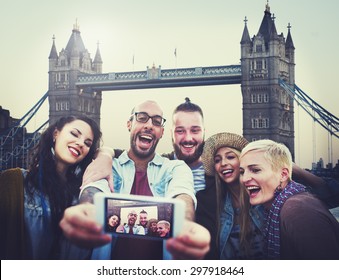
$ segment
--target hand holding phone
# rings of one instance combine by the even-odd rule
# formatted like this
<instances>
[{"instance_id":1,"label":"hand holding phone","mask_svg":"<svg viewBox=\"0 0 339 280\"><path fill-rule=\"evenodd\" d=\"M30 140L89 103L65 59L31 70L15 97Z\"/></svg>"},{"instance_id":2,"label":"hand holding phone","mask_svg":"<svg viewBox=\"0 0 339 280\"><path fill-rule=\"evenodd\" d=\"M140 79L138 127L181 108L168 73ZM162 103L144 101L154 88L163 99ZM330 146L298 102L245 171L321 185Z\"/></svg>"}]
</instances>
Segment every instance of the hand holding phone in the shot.
<instances>
[{"instance_id":1,"label":"hand holding phone","mask_svg":"<svg viewBox=\"0 0 339 280\"><path fill-rule=\"evenodd\" d=\"M94 196L94 203L96 207L96 219L103 227L105 232L120 237L162 239L167 239L175 236L181 231L185 215L185 203L179 199L156 197L133 195L126 195L114 193L110 194L98 193Z\"/></svg>"}]
</instances>

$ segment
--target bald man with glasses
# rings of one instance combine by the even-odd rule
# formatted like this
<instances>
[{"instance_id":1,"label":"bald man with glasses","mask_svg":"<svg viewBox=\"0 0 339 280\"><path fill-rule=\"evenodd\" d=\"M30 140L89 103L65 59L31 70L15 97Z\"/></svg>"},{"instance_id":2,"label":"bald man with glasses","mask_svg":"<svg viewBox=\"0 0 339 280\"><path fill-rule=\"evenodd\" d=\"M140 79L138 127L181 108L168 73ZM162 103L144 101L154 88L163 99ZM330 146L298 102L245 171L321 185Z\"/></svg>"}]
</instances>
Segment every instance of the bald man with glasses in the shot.
<instances>
[{"instance_id":1,"label":"bald man with glasses","mask_svg":"<svg viewBox=\"0 0 339 280\"><path fill-rule=\"evenodd\" d=\"M124 233L140 235L145 235L145 230L143 226L137 225L135 224L138 216L135 210L131 210L128 214L127 219L128 223L124 225Z\"/></svg>"},{"instance_id":2,"label":"bald man with glasses","mask_svg":"<svg viewBox=\"0 0 339 280\"><path fill-rule=\"evenodd\" d=\"M93 258L104 259L165 259L169 258L184 259L198 259L203 257L209 249L210 234L206 229L194 222L196 201L193 183L193 176L191 170L182 160L170 160L155 152L157 146L164 133L164 124L163 111L155 101L146 101L134 107L127 122L127 128L130 133L130 148L122 153L119 157L113 159L113 172L114 192L120 193L180 199L186 203L186 219L183 231L179 236L168 240L165 248L162 240L149 243L143 240L126 238L117 238L113 243L95 250ZM100 232L95 235L94 226L86 228L84 220L88 221L84 214L89 212L89 204L82 204L66 211L61 224L65 236L79 245L87 246L92 245L93 247L110 242L110 238ZM83 194L96 192L88 188ZM108 188L99 190L109 192ZM110 160L113 154L109 154ZM110 250L108 255L107 248Z\"/></svg>"}]
</instances>

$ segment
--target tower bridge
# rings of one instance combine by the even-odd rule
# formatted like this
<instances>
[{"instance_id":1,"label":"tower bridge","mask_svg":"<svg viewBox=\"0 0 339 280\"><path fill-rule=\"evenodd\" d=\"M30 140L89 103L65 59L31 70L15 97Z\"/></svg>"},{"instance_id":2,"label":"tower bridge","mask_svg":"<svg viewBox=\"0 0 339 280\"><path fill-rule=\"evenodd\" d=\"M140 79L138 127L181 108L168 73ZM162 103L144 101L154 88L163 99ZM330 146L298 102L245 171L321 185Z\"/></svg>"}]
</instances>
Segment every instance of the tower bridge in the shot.
<instances>
[{"instance_id":1,"label":"tower bridge","mask_svg":"<svg viewBox=\"0 0 339 280\"><path fill-rule=\"evenodd\" d=\"M157 69L153 64L153 68L149 68L145 71L109 73L101 74L85 74L79 75L76 84L80 89L80 91L91 92L95 91L140 89L151 88L159 88L195 86L223 85L228 84L241 84L241 65L218 66L206 67L185 68L173 69L161 69L160 65Z\"/></svg>"},{"instance_id":2,"label":"tower bridge","mask_svg":"<svg viewBox=\"0 0 339 280\"><path fill-rule=\"evenodd\" d=\"M148 67L145 71L117 72L102 73L102 60L100 50L98 45L94 59L92 60L82 40L78 26L74 26L66 48L57 53L54 38L49 57L49 120L51 124L65 113L74 114L85 114L100 123L100 111L103 91L156 88L236 84L240 84L243 100L242 104L243 118L243 136L250 141L263 138L268 138L286 144L294 156L294 104L293 99L279 83L279 79L283 79L286 84L291 86L295 85L295 50L289 25L286 38L276 30L274 19L267 4L265 8L264 15L257 34L251 38L249 34L246 19L240 43L241 56L239 65L234 65L172 69L163 69L159 66Z\"/></svg>"},{"instance_id":3,"label":"tower bridge","mask_svg":"<svg viewBox=\"0 0 339 280\"><path fill-rule=\"evenodd\" d=\"M100 50L98 45L94 59L92 59L82 40L79 27L74 25L68 44L58 53L56 48L54 36L49 57L49 87L47 92L49 103L49 123L54 123L58 118L67 114L85 114L94 119L100 124L100 116L103 91L196 86L240 84L242 93L243 131L243 136L250 141L267 138L283 143L291 150L293 157L295 152L294 135L294 101L298 98L305 99L304 95L295 94L295 49L289 24L286 38L282 33L278 35L270 8L267 3L258 32L251 39L249 35L246 18L240 44L241 56L239 65L231 65L169 69L163 69L154 65L143 71L119 72L102 73L102 60ZM14 127L0 136L0 169L5 169L13 166L14 158L19 156L14 147L7 149L9 145L9 139L14 139ZM309 106L320 116L315 119L325 120L324 128L338 139L339 120L328 112L317 107L315 102L308 102ZM36 131L31 139L36 140L35 134L40 132ZM24 126L23 121L16 126Z\"/></svg>"}]
</instances>

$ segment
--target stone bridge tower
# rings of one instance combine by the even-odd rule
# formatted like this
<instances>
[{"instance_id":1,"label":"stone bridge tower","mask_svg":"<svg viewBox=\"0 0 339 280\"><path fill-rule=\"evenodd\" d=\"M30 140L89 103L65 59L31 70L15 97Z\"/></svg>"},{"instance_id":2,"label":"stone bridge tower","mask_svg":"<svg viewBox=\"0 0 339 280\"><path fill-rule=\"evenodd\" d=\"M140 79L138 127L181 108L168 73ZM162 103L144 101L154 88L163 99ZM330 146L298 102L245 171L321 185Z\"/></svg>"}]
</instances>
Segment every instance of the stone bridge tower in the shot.
<instances>
[{"instance_id":1,"label":"stone bridge tower","mask_svg":"<svg viewBox=\"0 0 339 280\"><path fill-rule=\"evenodd\" d=\"M292 87L295 83L295 50L290 31L290 25L288 25L288 32L286 40L282 33L278 35L275 25L274 18L271 13L269 5L267 3L262 22L257 35L250 38L246 19L241 41L241 57L242 79L241 85L243 100L243 136L250 141L267 138L283 143L289 148L294 159L294 113L293 100L283 88L279 84L279 79L283 80Z\"/></svg>"},{"instance_id":2,"label":"stone bridge tower","mask_svg":"<svg viewBox=\"0 0 339 280\"><path fill-rule=\"evenodd\" d=\"M93 61L88 51L85 47L80 34L79 27L76 23L73 28L71 36L65 49L63 48L58 55L55 44L55 39L53 36L53 42L49 57L49 89L48 93L49 101L49 124L53 123L62 116L70 114L77 115L82 114L92 118L100 125L100 112L102 97L101 92L82 92L77 88L76 83L78 76L82 74L91 74L102 73L102 61L98 45L96 53Z\"/></svg>"}]
</instances>

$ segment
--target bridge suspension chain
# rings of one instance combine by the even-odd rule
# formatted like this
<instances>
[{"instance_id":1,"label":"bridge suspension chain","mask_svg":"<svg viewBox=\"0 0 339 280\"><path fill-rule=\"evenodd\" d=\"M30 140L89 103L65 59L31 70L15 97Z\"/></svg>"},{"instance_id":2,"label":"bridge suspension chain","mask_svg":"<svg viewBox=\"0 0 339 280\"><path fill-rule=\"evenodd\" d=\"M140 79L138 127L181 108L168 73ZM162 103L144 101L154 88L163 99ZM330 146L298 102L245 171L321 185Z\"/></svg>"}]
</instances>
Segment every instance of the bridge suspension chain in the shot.
<instances>
[{"instance_id":1,"label":"bridge suspension chain","mask_svg":"<svg viewBox=\"0 0 339 280\"><path fill-rule=\"evenodd\" d=\"M318 123L324 128L332 135L339 138L339 118L332 114L315 101L310 97L295 84L293 88L280 78L279 83L287 92L297 103L299 105L305 110L312 119Z\"/></svg>"},{"instance_id":2,"label":"bridge suspension chain","mask_svg":"<svg viewBox=\"0 0 339 280\"><path fill-rule=\"evenodd\" d=\"M25 127L27 124L33 117L40 108L49 95L46 92L43 97L20 119L0 135L0 170L6 169L9 167L14 167L14 161L19 159L24 163L21 165L26 166L27 162L24 162L26 160L25 155L27 155L30 148L31 148L36 144L40 137L40 133L43 128L48 124L48 120L44 122L41 126L32 133L25 133ZM19 133L22 133L22 137L21 141L15 141L19 137ZM21 143L18 145L14 144L17 142ZM8 147L11 146L10 153Z\"/></svg>"}]
</instances>

